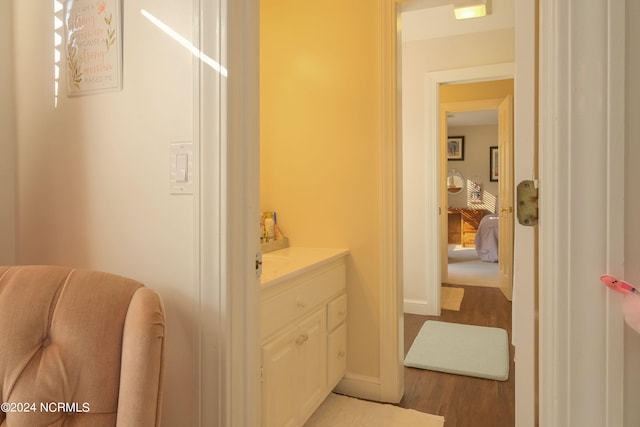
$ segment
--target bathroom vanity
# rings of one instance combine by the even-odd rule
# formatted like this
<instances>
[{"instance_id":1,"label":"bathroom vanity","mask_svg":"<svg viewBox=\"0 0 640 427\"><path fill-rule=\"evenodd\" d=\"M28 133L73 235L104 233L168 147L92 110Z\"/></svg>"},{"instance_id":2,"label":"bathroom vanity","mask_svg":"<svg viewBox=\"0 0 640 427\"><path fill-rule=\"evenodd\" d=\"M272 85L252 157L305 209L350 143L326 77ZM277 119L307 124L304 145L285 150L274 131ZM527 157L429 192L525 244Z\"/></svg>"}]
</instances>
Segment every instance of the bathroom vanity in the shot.
<instances>
[{"instance_id":1,"label":"bathroom vanity","mask_svg":"<svg viewBox=\"0 0 640 427\"><path fill-rule=\"evenodd\" d=\"M272 427L290 426L294 427L303 425L345 374L347 342L346 325L347 308L345 266L348 250L338 249L290 247L263 255L263 272L261 278L261 328L262 386L262 410L263 426Z\"/></svg>"}]
</instances>

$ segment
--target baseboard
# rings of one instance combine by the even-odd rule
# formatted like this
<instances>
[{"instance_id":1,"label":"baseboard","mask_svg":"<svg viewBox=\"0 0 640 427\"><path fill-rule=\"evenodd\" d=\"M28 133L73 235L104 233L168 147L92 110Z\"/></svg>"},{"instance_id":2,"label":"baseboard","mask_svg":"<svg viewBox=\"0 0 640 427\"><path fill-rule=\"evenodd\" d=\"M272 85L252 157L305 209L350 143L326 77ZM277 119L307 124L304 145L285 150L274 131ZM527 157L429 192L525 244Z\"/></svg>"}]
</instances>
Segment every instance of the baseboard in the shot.
<instances>
[{"instance_id":1,"label":"baseboard","mask_svg":"<svg viewBox=\"0 0 640 427\"><path fill-rule=\"evenodd\" d=\"M426 301L422 300L414 300L404 299L403 303L403 307L404 313L422 315L437 315L437 313L432 313L431 311L432 309Z\"/></svg>"},{"instance_id":2,"label":"baseboard","mask_svg":"<svg viewBox=\"0 0 640 427\"><path fill-rule=\"evenodd\" d=\"M336 387L333 391L337 393L349 396L368 400L381 402L381 387L379 378L361 375L347 372L345 376Z\"/></svg>"}]
</instances>

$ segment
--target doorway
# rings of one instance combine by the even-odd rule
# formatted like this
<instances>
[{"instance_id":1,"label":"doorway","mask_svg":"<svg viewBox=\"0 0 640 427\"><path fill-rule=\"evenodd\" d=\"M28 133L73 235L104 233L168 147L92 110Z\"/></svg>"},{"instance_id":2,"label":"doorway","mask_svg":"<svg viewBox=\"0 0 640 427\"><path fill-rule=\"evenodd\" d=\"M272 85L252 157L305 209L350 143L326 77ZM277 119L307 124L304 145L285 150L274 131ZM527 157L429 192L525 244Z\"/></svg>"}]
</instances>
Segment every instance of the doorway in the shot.
<instances>
[{"instance_id":1,"label":"doorway","mask_svg":"<svg viewBox=\"0 0 640 427\"><path fill-rule=\"evenodd\" d=\"M483 285L498 286L508 300L512 300L513 284L513 191L513 79L449 86L455 89L447 91L448 86L440 86L440 100L445 101L456 96L470 99L477 93L490 93L497 98L442 103L440 107L440 150L441 156L440 193L440 205L447 207L447 213L440 215L441 259L441 283L452 283L448 276L450 254L449 243L457 243L472 256L477 256L479 263L470 263L467 267L478 267L468 272L470 277L490 269L483 262L498 262L495 284L484 283L480 276L478 284ZM496 128L469 127L465 129L474 137L465 141L462 128L454 135L449 132L449 122L456 113L467 120L459 124L485 123L493 119ZM453 174L462 176L461 171L467 175L461 180L463 188L450 187L448 181ZM451 235L450 220L460 218L459 235ZM450 155L447 149L449 144L460 144L460 155ZM476 244L482 246L478 252ZM477 151L485 151L484 156ZM488 114L493 111L496 115Z\"/></svg>"},{"instance_id":2,"label":"doorway","mask_svg":"<svg viewBox=\"0 0 640 427\"><path fill-rule=\"evenodd\" d=\"M622 168L610 167L616 163L597 160L593 169L587 168L569 176L569 168L554 168L558 161L570 158L570 147L562 137L575 130L581 130L594 147L610 147L609 152L621 157L624 153L624 139L616 137L617 128L607 128L607 140L591 130L593 126L580 129L582 121L570 122L569 107L587 92L598 106L603 98L613 104L614 117L624 117L623 97L611 97L624 83L624 67L614 67L608 81L615 84L594 86L592 82L602 78L600 66L587 69L587 78L578 79L578 67L571 67L575 63L605 64L613 57L613 63L623 63L624 33L625 6L618 4L611 14L599 16L581 13L579 6L569 7L550 0L543 0L541 9L544 23L554 23L542 32L540 45L541 71L541 181L547 180L548 184L541 216L547 215L547 227L542 233L540 252L545 255L540 283L548 283L541 297L540 336L542 345L539 351L534 345L534 289L538 268L534 261L518 263L516 274L520 277L518 300L522 302L518 364L518 386L521 390L517 404L518 426L537 425L536 393L534 387L537 360L533 356L540 354L541 377L546 392L541 395L540 424L561 425L571 416L577 426L582 421L576 415L604 418L605 411L611 425L620 425L622 406L622 355L618 350L622 343L614 334L613 345L597 346L607 338L602 331L617 331L618 326L610 326L611 302L600 304L593 294L602 289L595 287L587 293L571 293L570 287L558 286L568 274L579 271L581 276L574 279L577 284L585 276L596 274L596 263L583 272L578 266L567 266L554 250L564 241L564 235L555 235L556 225L571 224L571 211L562 208L569 204L566 189L582 188L583 179L595 176L604 176L604 170L614 171L614 178L624 177ZM538 1L518 2L518 87L519 99L516 111L516 137L523 152L516 154L516 181L529 178L538 169L532 165L537 152L535 100L537 96L537 21ZM604 232L589 248L603 248L601 252L615 255L608 259L616 265L624 251L620 249L621 239L607 240ZM589 344L579 369L565 369L570 350L577 345ZM534 230L517 227L518 252L533 246L536 238ZM579 342L566 339L566 331L575 326L578 331L584 330L585 319L599 327L580 336ZM583 387L594 374L605 378L606 385L588 394L582 393ZM608 117L595 110L586 110L584 123L604 126ZM239 385L233 395L238 397L237 412L250 412L251 404L246 405ZM613 209L614 231L621 230L624 225L622 209ZM589 49L590 37L606 40L601 49ZM568 41L577 43L581 57L568 55ZM568 323L565 316L567 309L557 313L554 307L578 308ZM567 94L565 82L574 78L580 90ZM242 352L237 352L236 366L250 366ZM382 370L394 371L396 364L392 357L389 362L382 363ZM234 296L249 286L227 286ZM560 255L569 253L579 246L562 247ZM597 212L603 214L609 205L595 204ZM601 217L592 214L586 218L590 225ZM235 176L242 176L249 169L235 168ZM382 347L393 347L392 340L382 339ZM577 23L572 34L566 32L570 22ZM611 183L619 190L620 179L612 179ZM240 32L245 28L241 25L229 25ZM388 38L395 41L394 26ZM566 394L568 384L576 393ZM243 231L241 222L237 221L236 229ZM255 304L243 311L251 314ZM564 185L557 190L554 185L559 182ZM585 412L585 406L594 409Z\"/></svg>"},{"instance_id":3,"label":"doorway","mask_svg":"<svg viewBox=\"0 0 640 427\"><path fill-rule=\"evenodd\" d=\"M442 183L446 180L447 166L440 161L445 150L441 144L446 135L440 113L440 89L442 85L454 85L514 78L514 62L504 62L505 56L495 58L495 62L491 64L492 53L488 51L482 62L469 62L454 60L468 55L458 52L453 56L445 48L438 49L432 45L434 51L451 60L434 66L431 70L423 68L417 79L403 69L402 80L403 88L403 117L407 105L412 109L412 99L406 100L407 89L417 80L420 90L416 90L424 110L420 115L413 114L419 121L419 129L407 129L407 123L403 122L403 174L404 224L405 228L403 248L404 264L404 291L403 300L405 313L414 313L424 315L441 315L441 302L442 264L446 264L446 257L442 250L443 222L447 217L447 201L440 198L445 194ZM407 62L419 63L403 50L402 55L403 68ZM421 46L417 41L411 49L418 51ZM403 19L403 41L406 26Z\"/></svg>"},{"instance_id":4,"label":"doorway","mask_svg":"<svg viewBox=\"0 0 640 427\"><path fill-rule=\"evenodd\" d=\"M385 262L380 267L380 292L380 343L379 351L380 367L379 374L371 374L371 382L367 378L355 378L351 382L356 384L361 395L375 396L379 399L390 401L396 396L396 384L403 381L397 378L398 365L397 339L398 311L402 309L402 294L398 295L397 290L401 290L401 285L395 286L395 264L396 252L394 236L394 212L386 208L395 204L386 202L385 197L393 199L396 184L395 177L396 153L401 153L395 149L395 125L396 113L394 96L396 87L394 78L393 82L388 79L382 79L386 85L382 94L390 101L382 104L385 108L383 120L383 141L390 141L390 144L382 144L380 157L383 161L382 188L381 192L385 209L382 219L382 231L381 258ZM456 69L452 76L443 71L439 74L429 73L426 77L422 75L425 90L419 90L421 98L429 100L427 108L437 112L437 95L432 103L431 96L439 83L456 82L474 79L493 79L513 76L513 64L497 64L499 65L474 67L470 69ZM383 46L386 57L383 64L386 75L395 77L395 26L396 21L395 8L388 7L383 14L388 27L384 32L388 45ZM433 212L437 211L437 198L430 198L434 205L429 211ZM437 141L438 134L430 135L420 134L432 141ZM437 167L429 171L437 179ZM426 260L434 259L439 261L440 257L436 253L435 257L427 257ZM250 251L255 248L248 248L245 258L249 259ZM399 247L398 260L403 256ZM255 307L255 292L253 296L254 305L249 307ZM405 251L404 256L408 256L409 252ZM255 363L255 358L248 361ZM249 286L242 289L253 289ZM422 223L427 224L423 217ZM431 144L435 151L435 144ZM254 171L258 168L247 170Z\"/></svg>"},{"instance_id":5,"label":"doorway","mask_svg":"<svg viewBox=\"0 0 640 427\"><path fill-rule=\"evenodd\" d=\"M470 191L466 191L472 181L489 183L492 178L489 157L489 148L495 144L496 148L503 140L512 142L512 138L499 138L500 129L508 135L512 135L512 119L510 114L502 115L497 112L510 106L513 80L508 78L509 88L505 93L493 92L493 98L462 101L458 98L448 99L441 90L445 83L437 83L435 92L440 101L458 101L454 102L434 103L437 107L431 111L436 135L432 140L435 147L439 148L435 162L439 164L440 177L436 182L438 188L434 191L440 199L439 205L446 207L433 221L439 228L440 238L441 282L435 282L438 291L445 291L450 289L441 287L442 282L447 282L448 260L448 243L447 223L451 204L448 198L448 172L454 167L463 173L463 186L467 187L459 194L465 214L471 211L496 210L495 201L500 198L500 194L510 194L513 189L512 179L502 179L502 184L509 184L501 190L496 183L495 188L484 186L486 191L478 201L487 203L473 205ZM457 286L464 289L466 302L461 312L442 311L435 317L411 314L405 314L405 324L410 328L422 323L426 320L434 320L474 324L481 326L499 327L511 331L511 304L507 302L511 290L509 281L509 287L501 287L502 293L497 289ZM495 111L495 130L486 145L481 147L484 154L478 170L472 167L465 169L463 163L471 166L473 154L471 144L482 138L475 132L448 132L449 113L458 112L487 111ZM480 405L506 404L509 408L514 401L515 377L511 376L510 382L498 386L500 396L496 401L489 398ZM413 392L407 391L406 398L400 403L408 407L430 409L430 407L415 401ZM502 166L499 170L512 169L513 163L510 151L503 146L502 151L509 162L508 167ZM409 385L414 380L418 383L422 380L418 373L412 371L407 373ZM454 84L449 81L448 85L455 86L463 92L472 92L467 84ZM473 384L454 383L446 385L443 381L442 387L473 387ZM502 319L482 317L491 312L505 313ZM405 348L409 347L413 339L411 331L407 330ZM451 143L461 145L450 154L447 146ZM442 406L445 413L456 413L456 408ZM499 125L500 118L507 119L508 123ZM425 389L419 389L422 394L431 392ZM493 82L484 82L476 85L488 85ZM508 171L503 177L511 176ZM503 207L510 204L508 199ZM483 98L488 95L483 94L478 97ZM512 365L511 373L516 370ZM465 243L462 237L460 244ZM513 414L506 418L512 419ZM438 241L432 243L438 246ZM507 258L506 263L512 262ZM488 291L482 293L480 289Z\"/></svg>"},{"instance_id":6,"label":"doorway","mask_svg":"<svg viewBox=\"0 0 640 427\"><path fill-rule=\"evenodd\" d=\"M404 312L427 315L440 315L440 285L442 281L442 270L446 263L446 257L443 261L440 231L443 227L447 204L440 183L446 179L445 167L441 159L441 129L447 125L441 123L440 110L440 85L465 83L469 82L511 79L514 75L514 63L491 65L426 73L424 77L424 98L423 129L413 145L407 139L406 122L403 131L403 161L404 223ZM497 108L494 105L486 108ZM411 206L406 205L411 200Z\"/></svg>"},{"instance_id":7,"label":"doorway","mask_svg":"<svg viewBox=\"0 0 640 427\"><path fill-rule=\"evenodd\" d=\"M451 285L462 285L498 287L499 281L498 246L498 218L496 211L498 196L498 181L493 167L494 159L493 152L498 153L498 113L497 109L487 110L461 111L453 105L447 113L447 150L444 154L446 161L446 180L442 185L447 198L447 224L441 235L446 236L447 243L446 250L442 255L443 259L447 259L447 269L442 271L442 282ZM459 156L454 151L460 146Z\"/></svg>"}]
</instances>

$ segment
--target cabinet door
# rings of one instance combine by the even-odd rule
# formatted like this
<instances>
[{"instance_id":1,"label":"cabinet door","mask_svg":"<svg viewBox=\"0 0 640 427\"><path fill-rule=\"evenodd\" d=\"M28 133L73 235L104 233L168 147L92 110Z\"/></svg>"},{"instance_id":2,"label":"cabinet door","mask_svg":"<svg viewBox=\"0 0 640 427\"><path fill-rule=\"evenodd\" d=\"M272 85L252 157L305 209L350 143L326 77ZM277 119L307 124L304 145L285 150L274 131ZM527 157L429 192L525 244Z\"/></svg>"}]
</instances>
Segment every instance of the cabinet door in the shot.
<instances>
[{"instance_id":1,"label":"cabinet door","mask_svg":"<svg viewBox=\"0 0 640 427\"><path fill-rule=\"evenodd\" d=\"M326 309L323 307L299 324L298 335L296 339L301 361L299 375L299 397L301 424L309 418L325 398L327 389L326 382L327 369L326 348Z\"/></svg>"},{"instance_id":2,"label":"cabinet door","mask_svg":"<svg viewBox=\"0 0 640 427\"><path fill-rule=\"evenodd\" d=\"M328 335L328 358L327 362L328 368L328 375L327 379L329 388L333 389L344 376L346 371L346 357L347 335L347 328L346 323L343 323Z\"/></svg>"},{"instance_id":3,"label":"cabinet door","mask_svg":"<svg viewBox=\"0 0 640 427\"><path fill-rule=\"evenodd\" d=\"M295 340L299 336L298 329L294 327L288 330L264 346L262 351L263 382L262 386L263 398L263 426L270 427L293 427L298 425L298 410L297 406L298 392L298 382L297 373L299 369L299 350Z\"/></svg>"}]
</instances>

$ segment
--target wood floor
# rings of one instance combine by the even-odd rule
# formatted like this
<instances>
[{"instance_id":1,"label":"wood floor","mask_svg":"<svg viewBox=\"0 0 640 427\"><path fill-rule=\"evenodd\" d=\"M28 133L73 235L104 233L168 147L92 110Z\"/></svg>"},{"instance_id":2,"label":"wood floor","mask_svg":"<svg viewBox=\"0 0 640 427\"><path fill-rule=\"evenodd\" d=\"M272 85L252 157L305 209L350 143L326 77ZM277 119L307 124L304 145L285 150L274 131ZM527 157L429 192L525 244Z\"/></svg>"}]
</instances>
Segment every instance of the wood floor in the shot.
<instances>
[{"instance_id":1,"label":"wood floor","mask_svg":"<svg viewBox=\"0 0 640 427\"><path fill-rule=\"evenodd\" d=\"M513 359L514 349L510 346L510 364L509 379L505 382L463 376L405 367L405 394L399 406L433 414L445 416L445 427L512 427L515 423L515 371ZM511 302L507 301L499 289L484 287L453 285L457 287L464 288L465 292L460 312L443 310L441 316L425 316L408 314L404 314L405 348L405 356L408 351L416 335L426 320L433 320L502 328L507 330L511 343Z\"/></svg>"}]
</instances>

